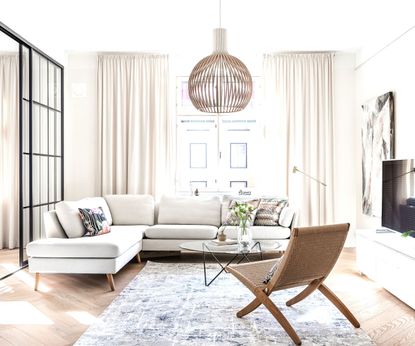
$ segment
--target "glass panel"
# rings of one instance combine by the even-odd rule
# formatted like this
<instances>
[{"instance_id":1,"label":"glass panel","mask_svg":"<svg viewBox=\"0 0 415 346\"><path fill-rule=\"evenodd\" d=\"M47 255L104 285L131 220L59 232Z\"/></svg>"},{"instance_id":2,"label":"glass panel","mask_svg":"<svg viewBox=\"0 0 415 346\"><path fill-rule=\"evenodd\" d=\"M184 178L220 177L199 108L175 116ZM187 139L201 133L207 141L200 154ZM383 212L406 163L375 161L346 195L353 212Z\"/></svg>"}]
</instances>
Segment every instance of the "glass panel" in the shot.
<instances>
[{"instance_id":1,"label":"glass panel","mask_svg":"<svg viewBox=\"0 0 415 346\"><path fill-rule=\"evenodd\" d=\"M56 116L55 118L56 122L56 137L55 144L56 142L55 154L59 156L61 155L61 138L62 140L61 131L61 113L59 112L55 112Z\"/></svg>"},{"instance_id":2,"label":"glass panel","mask_svg":"<svg viewBox=\"0 0 415 346\"><path fill-rule=\"evenodd\" d=\"M53 108L55 108L56 104L56 69L54 64L50 63L49 64L49 73L48 71L49 78L48 93L49 91L48 101L48 105Z\"/></svg>"},{"instance_id":3,"label":"glass panel","mask_svg":"<svg viewBox=\"0 0 415 346\"><path fill-rule=\"evenodd\" d=\"M57 68L56 71L56 109L61 110L61 76L62 70L61 68Z\"/></svg>"},{"instance_id":4,"label":"glass panel","mask_svg":"<svg viewBox=\"0 0 415 346\"><path fill-rule=\"evenodd\" d=\"M48 111L49 125L49 133L48 131L49 148L48 152L50 155L54 155L55 153L55 112L51 111Z\"/></svg>"},{"instance_id":5,"label":"glass panel","mask_svg":"<svg viewBox=\"0 0 415 346\"><path fill-rule=\"evenodd\" d=\"M23 98L27 99L28 101L29 97L29 49L23 46L22 47L22 52L23 72Z\"/></svg>"},{"instance_id":6,"label":"glass panel","mask_svg":"<svg viewBox=\"0 0 415 346\"><path fill-rule=\"evenodd\" d=\"M43 215L48 211L48 206L42 206L40 209L40 237L42 238L46 237L45 230L44 219Z\"/></svg>"},{"instance_id":7,"label":"glass panel","mask_svg":"<svg viewBox=\"0 0 415 346\"><path fill-rule=\"evenodd\" d=\"M32 56L32 97L34 101L40 102L40 66L39 55L33 51Z\"/></svg>"},{"instance_id":8,"label":"glass panel","mask_svg":"<svg viewBox=\"0 0 415 346\"><path fill-rule=\"evenodd\" d=\"M39 153L40 151L40 107L36 105L33 105L32 114L32 147L33 153Z\"/></svg>"},{"instance_id":9,"label":"glass panel","mask_svg":"<svg viewBox=\"0 0 415 346\"><path fill-rule=\"evenodd\" d=\"M40 157L34 155L33 158L33 166L32 179L33 199L33 204L36 205L40 203Z\"/></svg>"},{"instance_id":10,"label":"glass panel","mask_svg":"<svg viewBox=\"0 0 415 346\"><path fill-rule=\"evenodd\" d=\"M40 189L41 201L39 201L43 204L48 202L48 195L49 197L48 190L49 187L48 182L48 172L49 174L48 165L48 157L40 157L41 166L40 175Z\"/></svg>"},{"instance_id":11,"label":"glass panel","mask_svg":"<svg viewBox=\"0 0 415 346\"><path fill-rule=\"evenodd\" d=\"M48 65L47 60L42 57L40 59L40 102L45 105L49 104L48 103Z\"/></svg>"},{"instance_id":12,"label":"glass panel","mask_svg":"<svg viewBox=\"0 0 415 346\"><path fill-rule=\"evenodd\" d=\"M49 160L49 201L55 201L55 159L53 158L48 158Z\"/></svg>"},{"instance_id":13,"label":"glass panel","mask_svg":"<svg viewBox=\"0 0 415 346\"><path fill-rule=\"evenodd\" d=\"M40 119L40 131L39 135L40 143L40 153L44 154L48 154L48 111L46 108L42 107L40 109L41 114Z\"/></svg>"},{"instance_id":14,"label":"glass panel","mask_svg":"<svg viewBox=\"0 0 415 346\"><path fill-rule=\"evenodd\" d=\"M29 155L25 154L23 156L23 202L23 206L28 206L29 204L29 182L30 178L29 171Z\"/></svg>"},{"instance_id":15,"label":"glass panel","mask_svg":"<svg viewBox=\"0 0 415 346\"><path fill-rule=\"evenodd\" d=\"M56 190L57 188L56 195L56 201L58 201L62 200L61 189L61 182L62 184L61 177L61 158L56 158L56 177L55 175L56 181Z\"/></svg>"},{"instance_id":16,"label":"glass panel","mask_svg":"<svg viewBox=\"0 0 415 346\"><path fill-rule=\"evenodd\" d=\"M30 224L30 209L28 208L23 210L23 243L24 249L29 242ZM27 257L25 249L23 252L23 260L27 260Z\"/></svg>"},{"instance_id":17,"label":"glass panel","mask_svg":"<svg viewBox=\"0 0 415 346\"><path fill-rule=\"evenodd\" d=\"M27 101L23 101L23 152L29 153L29 102Z\"/></svg>"},{"instance_id":18,"label":"glass panel","mask_svg":"<svg viewBox=\"0 0 415 346\"><path fill-rule=\"evenodd\" d=\"M40 228L41 222L40 213L41 209L40 207L36 207L34 208L33 209L33 240L36 240L40 238L41 226Z\"/></svg>"}]
</instances>

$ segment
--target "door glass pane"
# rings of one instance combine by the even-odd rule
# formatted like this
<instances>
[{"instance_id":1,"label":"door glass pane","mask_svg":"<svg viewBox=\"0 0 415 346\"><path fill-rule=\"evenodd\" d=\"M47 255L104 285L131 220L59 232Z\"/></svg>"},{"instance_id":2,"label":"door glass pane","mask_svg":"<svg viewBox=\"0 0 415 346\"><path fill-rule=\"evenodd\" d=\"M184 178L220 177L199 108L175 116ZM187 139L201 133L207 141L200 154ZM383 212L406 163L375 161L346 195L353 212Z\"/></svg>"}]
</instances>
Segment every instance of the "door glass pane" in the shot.
<instances>
[{"instance_id":1,"label":"door glass pane","mask_svg":"<svg viewBox=\"0 0 415 346\"><path fill-rule=\"evenodd\" d=\"M23 152L29 153L29 102L27 101L23 101L22 105L23 105L23 131Z\"/></svg>"},{"instance_id":2,"label":"door glass pane","mask_svg":"<svg viewBox=\"0 0 415 346\"><path fill-rule=\"evenodd\" d=\"M62 184L61 177L61 158L56 158L56 189L57 189L56 193L57 199L55 200L59 201L62 200L61 189L61 182Z\"/></svg>"},{"instance_id":3,"label":"door glass pane","mask_svg":"<svg viewBox=\"0 0 415 346\"><path fill-rule=\"evenodd\" d=\"M56 109L61 110L61 76L62 70L61 68L57 68L56 71Z\"/></svg>"},{"instance_id":4,"label":"door glass pane","mask_svg":"<svg viewBox=\"0 0 415 346\"><path fill-rule=\"evenodd\" d=\"M49 148L48 152L50 155L54 155L55 153L55 112L51 111L48 111L49 125L48 123L49 130L48 134L49 133L48 137L49 145L48 143Z\"/></svg>"},{"instance_id":5,"label":"door glass pane","mask_svg":"<svg viewBox=\"0 0 415 346\"><path fill-rule=\"evenodd\" d=\"M55 150L55 154L59 156L61 155L61 137L62 139L61 132L61 113L59 112L54 113L56 114L55 120L56 122L56 139L55 143L56 145Z\"/></svg>"},{"instance_id":6,"label":"door glass pane","mask_svg":"<svg viewBox=\"0 0 415 346\"><path fill-rule=\"evenodd\" d=\"M47 108L41 106L40 110L41 114L40 119L40 131L39 135L40 145L40 153L44 154L48 154L48 112Z\"/></svg>"},{"instance_id":7,"label":"door glass pane","mask_svg":"<svg viewBox=\"0 0 415 346\"><path fill-rule=\"evenodd\" d=\"M27 257L25 249L27 244L29 243L30 225L30 210L29 208L25 208L23 212L23 238L23 245L24 249L23 254L23 260L27 260Z\"/></svg>"},{"instance_id":8,"label":"door glass pane","mask_svg":"<svg viewBox=\"0 0 415 346\"><path fill-rule=\"evenodd\" d=\"M33 239L35 240L40 239L40 235L41 229L40 224L41 226L41 219L40 214L41 208L39 207L34 207L33 210Z\"/></svg>"},{"instance_id":9,"label":"door glass pane","mask_svg":"<svg viewBox=\"0 0 415 346\"><path fill-rule=\"evenodd\" d=\"M33 164L32 179L33 201L33 204L36 205L40 203L40 157L35 155L34 155L32 160Z\"/></svg>"},{"instance_id":10,"label":"door glass pane","mask_svg":"<svg viewBox=\"0 0 415 346\"><path fill-rule=\"evenodd\" d=\"M49 104L48 103L48 71L47 60L42 57L40 59L40 102L45 105Z\"/></svg>"},{"instance_id":11,"label":"door glass pane","mask_svg":"<svg viewBox=\"0 0 415 346\"><path fill-rule=\"evenodd\" d=\"M49 160L49 201L55 201L55 159L53 158L48 158Z\"/></svg>"},{"instance_id":12,"label":"door glass pane","mask_svg":"<svg viewBox=\"0 0 415 346\"><path fill-rule=\"evenodd\" d=\"M40 64L39 55L33 51L32 56L32 97L34 101L40 102Z\"/></svg>"},{"instance_id":13,"label":"door glass pane","mask_svg":"<svg viewBox=\"0 0 415 346\"><path fill-rule=\"evenodd\" d=\"M40 126L41 128L40 121L40 114L41 116L40 107L37 105L33 105L32 112L32 147L33 153L39 153L40 151Z\"/></svg>"},{"instance_id":14,"label":"door glass pane","mask_svg":"<svg viewBox=\"0 0 415 346\"><path fill-rule=\"evenodd\" d=\"M48 71L49 81L48 90L49 94L48 99L48 103L51 108L55 108L56 106L56 69L54 64L50 63L49 64L49 73Z\"/></svg>"},{"instance_id":15,"label":"door glass pane","mask_svg":"<svg viewBox=\"0 0 415 346\"><path fill-rule=\"evenodd\" d=\"M41 166L40 169L40 189L41 201L39 201L43 204L48 202L48 190L49 186L48 181L48 175L49 171L48 166L48 157L40 157Z\"/></svg>"},{"instance_id":16,"label":"door glass pane","mask_svg":"<svg viewBox=\"0 0 415 346\"><path fill-rule=\"evenodd\" d=\"M22 65L23 75L22 81L23 83L23 96L27 101L29 98L29 49L23 46L22 47L22 59L23 67Z\"/></svg>"},{"instance_id":17,"label":"door glass pane","mask_svg":"<svg viewBox=\"0 0 415 346\"><path fill-rule=\"evenodd\" d=\"M22 161L23 167L23 182L22 186L23 190L23 207L28 206L29 206L29 183L30 179L29 170L29 155L25 154L23 156L23 163Z\"/></svg>"}]
</instances>

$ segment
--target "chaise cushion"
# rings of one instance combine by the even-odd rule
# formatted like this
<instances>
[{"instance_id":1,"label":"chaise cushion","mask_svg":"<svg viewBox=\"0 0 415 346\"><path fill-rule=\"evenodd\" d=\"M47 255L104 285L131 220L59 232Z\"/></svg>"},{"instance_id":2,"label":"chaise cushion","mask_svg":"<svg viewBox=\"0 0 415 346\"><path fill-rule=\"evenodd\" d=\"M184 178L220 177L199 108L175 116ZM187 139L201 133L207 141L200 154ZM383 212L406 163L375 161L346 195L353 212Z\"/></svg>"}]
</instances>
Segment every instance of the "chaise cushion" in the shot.
<instances>
[{"instance_id":1,"label":"chaise cushion","mask_svg":"<svg viewBox=\"0 0 415 346\"><path fill-rule=\"evenodd\" d=\"M145 234L146 238L159 239L212 239L216 238L218 228L214 226L206 225L162 225L158 224L150 227L146 229Z\"/></svg>"},{"instance_id":2,"label":"chaise cushion","mask_svg":"<svg viewBox=\"0 0 415 346\"><path fill-rule=\"evenodd\" d=\"M219 197L216 196L212 197L204 197L200 196L194 197L182 197L174 196L176 197L163 196L160 201L158 215L158 223L172 225L170 224L193 225L205 225L220 226L220 221L221 205Z\"/></svg>"},{"instance_id":3,"label":"chaise cushion","mask_svg":"<svg viewBox=\"0 0 415 346\"><path fill-rule=\"evenodd\" d=\"M104 198L100 197L95 197L91 198L85 198L81 200L77 201L64 201L57 203L55 208L58 219L68 238L75 238L84 236L86 231L81 219L78 208L97 208L101 207L103 210L109 225L112 225L112 219L110 211L106 202Z\"/></svg>"},{"instance_id":4,"label":"chaise cushion","mask_svg":"<svg viewBox=\"0 0 415 346\"><path fill-rule=\"evenodd\" d=\"M122 195L106 195L105 199L109 206L114 224L119 225L154 225L154 209L155 209L153 196L149 195L136 195L124 194Z\"/></svg>"},{"instance_id":5,"label":"chaise cushion","mask_svg":"<svg viewBox=\"0 0 415 346\"><path fill-rule=\"evenodd\" d=\"M54 257L67 258L117 258L138 242L142 241L143 233L147 226L112 226L110 233L94 237L86 237L65 239L59 238L40 239L32 242L27 245L27 255L30 257L56 258Z\"/></svg>"},{"instance_id":6,"label":"chaise cushion","mask_svg":"<svg viewBox=\"0 0 415 346\"><path fill-rule=\"evenodd\" d=\"M278 226L251 226L252 235L254 240L267 240L282 239L286 239L290 237L291 230L289 228ZM219 230L223 230L227 237L233 239L237 239L237 226L222 226Z\"/></svg>"}]
</instances>

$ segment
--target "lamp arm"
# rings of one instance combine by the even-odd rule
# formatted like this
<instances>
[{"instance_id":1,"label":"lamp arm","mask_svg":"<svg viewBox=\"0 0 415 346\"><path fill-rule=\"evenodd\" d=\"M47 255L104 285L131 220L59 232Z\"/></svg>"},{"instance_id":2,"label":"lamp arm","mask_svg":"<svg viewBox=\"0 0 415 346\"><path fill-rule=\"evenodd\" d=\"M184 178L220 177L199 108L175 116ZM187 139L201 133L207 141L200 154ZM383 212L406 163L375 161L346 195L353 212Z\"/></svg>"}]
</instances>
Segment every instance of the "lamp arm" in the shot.
<instances>
[{"instance_id":1,"label":"lamp arm","mask_svg":"<svg viewBox=\"0 0 415 346\"><path fill-rule=\"evenodd\" d=\"M294 167L294 172L299 172L301 173L310 179L311 179L317 182L326 187L327 187L327 184L315 178L304 172L300 170L295 166Z\"/></svg>"}]
</instances>

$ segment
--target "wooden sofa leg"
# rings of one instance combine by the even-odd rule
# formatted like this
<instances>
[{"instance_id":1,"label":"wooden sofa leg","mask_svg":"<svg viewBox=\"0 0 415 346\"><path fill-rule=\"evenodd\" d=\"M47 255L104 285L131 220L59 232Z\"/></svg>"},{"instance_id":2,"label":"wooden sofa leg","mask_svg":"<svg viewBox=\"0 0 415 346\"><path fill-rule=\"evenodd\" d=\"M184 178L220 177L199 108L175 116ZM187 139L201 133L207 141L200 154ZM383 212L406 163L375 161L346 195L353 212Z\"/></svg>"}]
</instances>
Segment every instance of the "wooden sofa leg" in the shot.
<instances>
[{"instance_id":1,"label":"wooden sofa leg","mask_svg":"<svg viewBox=\"0 0 415 346\"><path fill-rule=\"evenodd\" d=\"M36 272L38 273L35 273L35 283L34 290L37 291L38 291L38 287L40 279L40 273Z\"/></svg>"},{"instance_id":2,"label":"wooden sofa leg","mask_svg":"<svg viewBox=\"0 0 415 346\"><path fill-rule=\"evenodd\" d=\"M139 253L137 253L137 259L138 263L141 263L141 258Z\"/></svg>"},{"instance_id":3,"label":"wooden sofa leg","mask_svg":"<svg viewBox=\"0 0 415 346\"><path fill-rule=\"evenodd\" d=\"M107 278L107 280L109 284L111 291L115 291L115 287L113 275L111 274L106 274Z\"/></svg>"}]
</instances>

